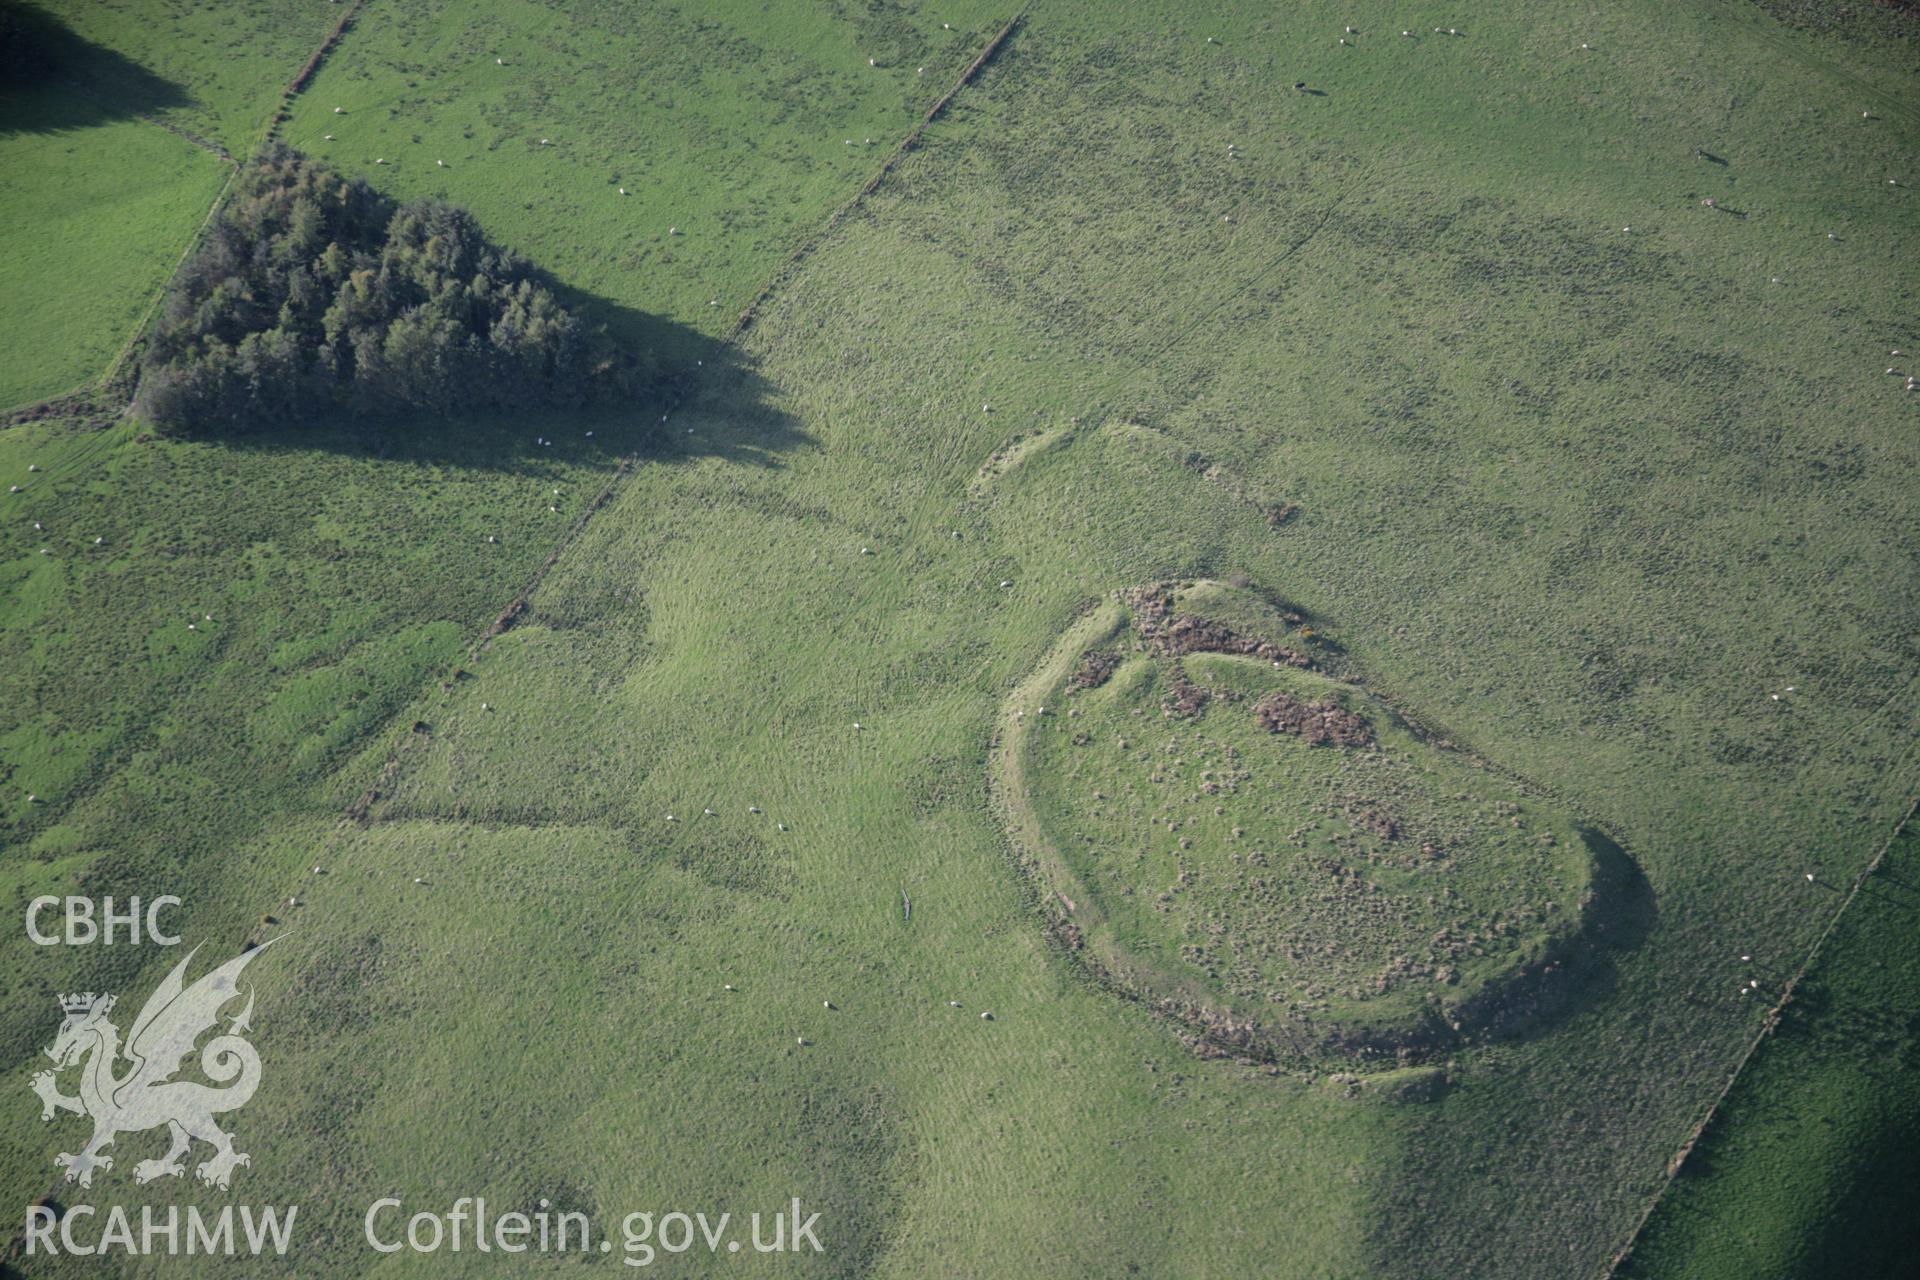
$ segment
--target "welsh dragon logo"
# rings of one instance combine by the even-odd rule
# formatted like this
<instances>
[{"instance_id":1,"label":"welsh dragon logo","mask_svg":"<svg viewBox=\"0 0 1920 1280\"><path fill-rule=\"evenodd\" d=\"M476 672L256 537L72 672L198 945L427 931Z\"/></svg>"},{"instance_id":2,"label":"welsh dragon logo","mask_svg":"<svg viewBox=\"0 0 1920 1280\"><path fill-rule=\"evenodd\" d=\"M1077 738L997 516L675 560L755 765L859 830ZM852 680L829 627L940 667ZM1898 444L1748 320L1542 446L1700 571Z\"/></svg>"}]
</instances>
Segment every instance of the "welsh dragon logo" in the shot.
<instances>
[{"instance_id":1,"label":"welsh dragon logo","mask_svg":"<svg viewBox=\"0 0 1920 1280\"><path fill-rule=\"evenodd\" d=\"M66 1020L46 1054L57 1066L34 1074L30 1085L43 1102L42 1120L51 1122L59 1110L91 1117L95 1126L92 1137L78 1153L62 1153L55 1158L69 1182L90 1187L94 1172L110 1170L114 1160L102 1152L120 1135L166 1125L172 1144L162 1158L142 1160L133 1169L136 1183L185 1173L183 1160L195 1140L211 1145L214 1154L195 1168L200 1180L227 1189L234 1167L251 1163L213 1117L239 1109L251 1099L262 1076L259 1056L241 1033L249 1030L254 998L249 990L244 1008L200 1050L199 1069L214 1085L176 1078L204 1034L217 1028L223 1008L238 997L238 977L260 948L245 952L186 987L182 980L193 953L178 963L144 1004L122 1047L119 1030L108 1017L116 1005L115 996L86 992L60 997ZM79 1066L78 1096L62 1094L56 1079L61 1071Z\"/></svg>"}]
</instances>

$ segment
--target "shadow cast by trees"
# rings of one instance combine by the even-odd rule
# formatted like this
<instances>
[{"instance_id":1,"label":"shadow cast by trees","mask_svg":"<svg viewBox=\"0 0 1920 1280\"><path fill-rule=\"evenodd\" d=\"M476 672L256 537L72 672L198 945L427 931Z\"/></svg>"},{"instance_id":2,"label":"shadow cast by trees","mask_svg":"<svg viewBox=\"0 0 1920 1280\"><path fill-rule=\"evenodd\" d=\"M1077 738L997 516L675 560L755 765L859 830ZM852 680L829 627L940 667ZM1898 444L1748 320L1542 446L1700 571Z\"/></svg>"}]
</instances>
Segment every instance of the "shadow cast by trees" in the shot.
<instances>
[{"instance_id":1,"label":"shadow cast by trees","mask_svg":"<svg viewBox=\"0 0 1920 1280\"><path fill-rule=\"evenodd\" d=\"M113 50L84 39L51 12L16 0L0 0L0 136L18 133L46 133L87 128L190 105L193 100L184 88Z\"/></svg>"},{"instance_id":2,"label":"shadow cast by trees","mask_svg":"<svg viewBox=\"0 0 1920 1280\"><path fill-rule=\"evenodd\" d=\"M720 452L764 462L793 443L794 432L742 355L711 334L565 286L523 254L489 240L472 213L441 200L397 201L281 144L245 162L222 209L178 272L143 347L131 418L161 434L251 448L342 449L483 467L525 468L541 459ZM704 434L696 422L668 430L666 421L679 405L714 405Z\"/></svg>"},{"instance_id":3,"label":"shadow cast by trees","mask_svg":"<svg viewBox=\"0 0 1920 1280\"><path fill-rule=\"evenodd\" d=\"M564 288L567 305L629 345L660 373L629 401L580 407L436 416L416 410L360 417L343 412L269 429L194 431L189 438L247 452L295 455L316 452L359 453L395 463L544 475L585 464L613 466L626 457L658 465L709 457L764 468L782 467L781 455L813 445L812 439L777 402L776 390L740 348L668 318L617 304L577 289Z\"/></svg>"}]
</instances>

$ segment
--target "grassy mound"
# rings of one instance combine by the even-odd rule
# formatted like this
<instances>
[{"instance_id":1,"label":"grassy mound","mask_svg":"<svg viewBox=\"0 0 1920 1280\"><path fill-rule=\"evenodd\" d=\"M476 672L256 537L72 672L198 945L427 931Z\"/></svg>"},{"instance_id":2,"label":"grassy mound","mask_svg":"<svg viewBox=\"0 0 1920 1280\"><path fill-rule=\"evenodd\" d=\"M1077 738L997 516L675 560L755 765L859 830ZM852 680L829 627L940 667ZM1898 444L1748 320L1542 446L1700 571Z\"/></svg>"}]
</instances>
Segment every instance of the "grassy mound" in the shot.
<instances>
[{"instance_id":1,"label":"grassy mound","mask_svg":"<svg viewBox=\"0 0 1920 1280\"><path fill-rule=\"evenodd\" d=\"M1006 711L1001 797L1026 811L1013 825L1050 884L1049 906L1065 939L1139 991L1187 1014L1216 1045L1271 1052L1336 1047L1365 1054L1429 1049L1525 1023L1570 986L1585 925L1601 894L1596 846L1575 815L1411 724L1357 682L1339 652L1293 612L1253 590L1206 582L1132 590L1075 627Z\"/></svg>"}]
</instances>

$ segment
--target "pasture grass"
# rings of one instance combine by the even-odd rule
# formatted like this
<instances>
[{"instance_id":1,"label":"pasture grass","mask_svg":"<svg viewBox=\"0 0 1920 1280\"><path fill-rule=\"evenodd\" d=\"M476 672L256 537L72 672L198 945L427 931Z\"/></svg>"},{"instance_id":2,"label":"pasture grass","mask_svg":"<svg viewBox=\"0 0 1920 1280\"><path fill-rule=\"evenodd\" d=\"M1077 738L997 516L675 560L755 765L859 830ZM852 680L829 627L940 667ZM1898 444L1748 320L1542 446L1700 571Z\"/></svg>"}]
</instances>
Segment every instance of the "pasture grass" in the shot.
<instances>
[{"instance_id":1,"label":"pasture grass","mask_svg":"<svg viewBox=\"0 0 1920 1280\"><path fill-rule=\"evenodd\" d=\"M1920 838L1909 826L1891 848L1798 987L1778 1026L1759 1049L1654 1212L1620 1275L1742 1278L1895 1275L1907 1265L1918 1243L1907 1206L1920 1172L1916 1148L1916 1031L1910 994L1920 983L1920 889ZM1761 999L1777 991L1779 969L1774 957L1755 956Z\"/></svg>"},{"instance_id":2,"label":"pasture grass","mask_svg":"<svg viewBox=\"0 0 1920 1280\"><path fill-rule=\"evenodd\" d=\"M200 3L195 0L92 0L82 5L36 0L32 7L62 27L68 55L62 59L61 74L95 110L144 110L160 120L222 146L241 159L264 139L272 114L290 81L342 16L348 2L319 4L304 0L243 0L229 4Z\"/></svg>"},{"instance_id":3,"label":"pasture grass","mask_svg":"<svg viewBox=\"0 0 1920 1280\"><path fill-rule=\"evenodd\" d=\"M267 1271L369 1270L358 1217L388 1187L438 1209L458 1195L564 1198L601 1214L817 1195L831 1207L818 1273L1548 1275L1603 1267L1761 1016L1733 992L1741 949L1801 956L1913 793L1916 404L1878 371L1913 321L1892 282L1914 254L1910 193L1877 175L1913 149L1911 111L1860 122L1860 75L1734 6L1533 7L1450 38L1402 39L1412 9L1360 0L1346 13L1061 3L1046 4L872 195L785 278L733 357L704 359L666 427L560 418L192 445L34 424L0 438L22 493L3 498L6 886L184 892L192 935L222 945L292 929L253 969L269 1086L243 1115L249 1200L302 1203L314 1248ZM1045 940L1039 904L986 803L987 753L1000 707L1088 605L1139 582L1238 574L1301 606L1386 699L1616 837L1629 872L1583 1002L1518 1039L1463 1051L1445 1074L1355 1084L1192 1056L1151 1009L1112 998ZM777 43L799 8L669 20L600 12L554 22L507 5L373 8L299 106L293 141L333 131L390 191L446 191L584 295L709 336L872 170L842 139L900 135L932 94L853 17ZM131 950L38 951L13 938L0 990L7 1061L23 1064L52 1034L57 989L146 989L158 965ZM586 492L640 439L646 457L490 645L469 644L560 541L548 491ZM24 1106L0 1130L6 1195L44 1191L52 1140ZM905 50L949 57L931 12L886 10ZM383 1274L479 1273L482 1258L379 1262ZM706 353L695 333L664 331L666 350ZM39 558L31 518L61 539Z\"/></svg>"},{"instance_id":4,"label":"pasture grass","mask_svg":"<svg viewBox=\"0 0 1920 1280\"><path fill-rule=\"evenodd\" d=\"M14 322L0 336L0 408L20 406L74 390L104 374L138 330L229 175L228 167L207 145L243 156L259 142L287 81L340 15L338 7L287 0L252 0L242 5L206 5L183 0L103 0L83 5L17 4L37 43L37 73L0 91L0 206L0 287Z\"/></svg>"},{"instance_id":5,"label":"pasture grass","mask_svg":"<svg viewBox=\"0 0 1920 1280\"><path fill-rule=\"evenodd\" d=\"M436 1L369 9L298 102L283 135L289 142L400 197L438 195L473 209L501 243L541 247L537 258L572 290L605 303L616 332L637 343L650 336L620 319L620 309L662 315L704 333L722 333L781 263L873 172L915 119L947 89L1012 12L979 0L824 8L801 0L685 11L604 2L558 7L527 0L497 0L484 6Z\"/></svg>"},{"instance_id":6,"label":"pasture grass","mask_svg":"<svg viewBox=\"0 0 1920 1280\"><path fill-rule=\"evenodd\" d=\"M0 290L13 321L0 330L0 406L10 407L67 392L103 372L134 333L156 293L164 286L192 232L226 181L229 169L217 158L145 122L123 119L71 130L58 124L67 90L63 87L33 86L0 90L0 171L33 179L0 183Z\"/></svg>"}]
</instances>

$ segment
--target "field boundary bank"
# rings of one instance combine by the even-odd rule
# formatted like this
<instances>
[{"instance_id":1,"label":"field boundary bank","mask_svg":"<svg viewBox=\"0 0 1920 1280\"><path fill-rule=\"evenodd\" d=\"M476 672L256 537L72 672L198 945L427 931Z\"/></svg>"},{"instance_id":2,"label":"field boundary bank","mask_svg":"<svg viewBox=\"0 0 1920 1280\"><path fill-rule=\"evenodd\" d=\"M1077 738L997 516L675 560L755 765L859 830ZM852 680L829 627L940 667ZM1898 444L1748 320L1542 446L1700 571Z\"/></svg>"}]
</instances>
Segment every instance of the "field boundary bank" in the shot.
<instances>
[{"instance_id":1,"label":"field boundary bank","mask_svg":"<svg viewBox=\"0 0 1920 1280\"><path fill-rule=\"evenodd\" d=\"M355 23L366 4L366 0L355 0L295 75L289 81L268 121L263 140L274 141L278 139L280 126L289 118L288 111L293 102L308 86L341 40Z\"/></svg>"},{"instance_id":2,"label":"field boundary bank","mask_svg":"<svg viewBox=\"0 0 1920 1280\"><path fill-rule=\"evenodd\" d=\"M1856 874L1845 896L1815 940L1803 962L1784 984L1779 998L1769 1010L1716 1096L1669 1160L1660 1187L1649 1200L1623 1244L1614 1252L1602 1274L1603 1280L1613 1280L1630 1257L1649 1222L1732 1091L1753 1056L1778 1027L1785 1008L1792 1001L1798 984L1819 958L1825 946L1868 879L1877 871L1885 856L1902 835L1920 809L1920 796L1915 796L1867 865Z\"/></svg>"},{"instance_id":3,"label":"field boundary bank","mask_svg":"<svg viewBox=\"0 0 1920 1280\"><path fill-rule=\"evenodd\" d=\"M878 169L858 191L834 211L818 229L799 245L738 316L725 341L732 343L755 322L762 307L861 202L876 191L901 158L914 148L925 131L978 75L1012 36L1025 19L1027 11L1023 9L1005 24L961 74L957 81L935 102L884 159Z\"/></svg>"}]
</instances>

